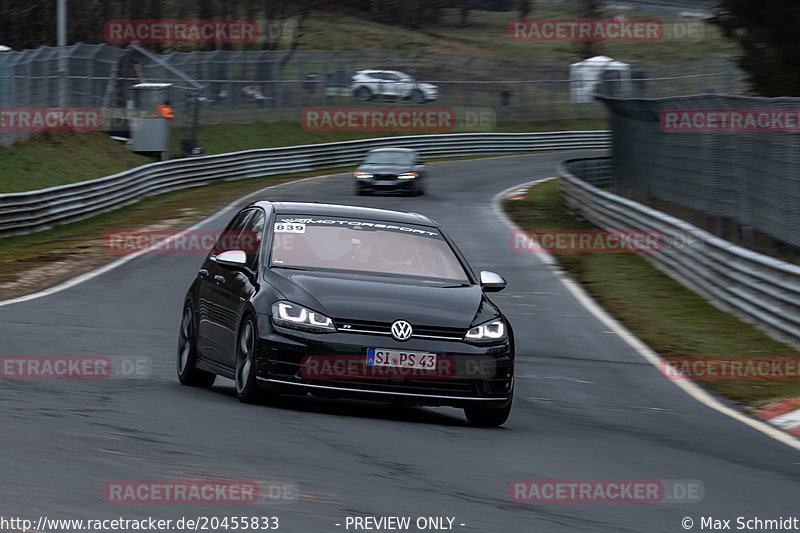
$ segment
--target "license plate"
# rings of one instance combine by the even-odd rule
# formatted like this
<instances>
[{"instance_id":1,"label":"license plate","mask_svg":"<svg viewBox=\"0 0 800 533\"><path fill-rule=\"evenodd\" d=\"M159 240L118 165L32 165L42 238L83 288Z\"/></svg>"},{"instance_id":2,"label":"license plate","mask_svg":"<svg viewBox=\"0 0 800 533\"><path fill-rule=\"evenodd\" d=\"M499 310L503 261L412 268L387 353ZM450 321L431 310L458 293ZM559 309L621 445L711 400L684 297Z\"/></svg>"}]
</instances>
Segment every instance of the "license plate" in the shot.
<instances>
[{"instance_id":1,"label":"license plate","mask_svg":"<svg viewBox=\"0 0 800 533\"><path fill-rule=\"evenodd\" d=\"M377 366L416 369L428 370L437 368L436 364L437 354L376 348L369 348L367 352L367 359L366 364L369 366Z\"/></svg>"}]
</instances>

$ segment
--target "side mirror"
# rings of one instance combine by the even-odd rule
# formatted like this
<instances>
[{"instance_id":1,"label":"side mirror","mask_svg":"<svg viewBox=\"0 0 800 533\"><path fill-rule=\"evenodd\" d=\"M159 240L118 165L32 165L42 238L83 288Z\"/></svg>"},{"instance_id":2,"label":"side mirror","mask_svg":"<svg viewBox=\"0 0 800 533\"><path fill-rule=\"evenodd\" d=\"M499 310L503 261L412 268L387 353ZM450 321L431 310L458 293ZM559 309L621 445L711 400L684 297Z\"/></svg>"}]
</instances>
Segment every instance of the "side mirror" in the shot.
<instances>
[{"instance_id":1,"label":"side mirror","mask_svg":"<svg viewBox=\"0 0 800 533\"><path fill-rule=\"evenodd\" d=\"M244 267L246 265L247 257L245 252L241 250L228 250L219 254L215 257L215 261L220 264L226 266L238 268Z\"/></svg>"},{"instance_id":2,"label":"side mirror","mask_svg":"<svg viewBox=\"0 0 800 533\"><path fill-rule=\"evenodd\" d=\"M487 271L480 271L480 283L483 290L487 292L497 292L503 290L506 286L506 282L504 278L495 272Z\"/></svg>"}]
</instances>

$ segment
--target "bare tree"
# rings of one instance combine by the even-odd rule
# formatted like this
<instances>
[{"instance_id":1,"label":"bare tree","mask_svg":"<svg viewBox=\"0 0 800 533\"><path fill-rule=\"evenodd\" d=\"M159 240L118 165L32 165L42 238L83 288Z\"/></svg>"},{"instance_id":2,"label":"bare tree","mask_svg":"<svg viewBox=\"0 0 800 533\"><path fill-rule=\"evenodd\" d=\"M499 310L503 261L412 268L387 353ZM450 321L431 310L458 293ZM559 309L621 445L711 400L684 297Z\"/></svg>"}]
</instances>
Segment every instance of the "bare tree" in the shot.
<instances>
[{"instance_id":1,"label":"bare tree","mask_svg":"<svg viewBox=\"0 0 800 533\"><path fill-rule=\"evenodd\" d=\"M469 12L472 4L471 0L461 0L460 4L460 8L459 27L465 27L469 25Z\"/></svg>"},{"instance_id":2,"label":"bare tree","mask_svg":"<svg viewBox=\"0 0 800 533\"><path fill-rule=\"evenodd\" d=\"M533 0L516 0L516 5L515 7L519 14L519 18L523 19L527 17L533 8Z\"/></svg>"}]
</instances>

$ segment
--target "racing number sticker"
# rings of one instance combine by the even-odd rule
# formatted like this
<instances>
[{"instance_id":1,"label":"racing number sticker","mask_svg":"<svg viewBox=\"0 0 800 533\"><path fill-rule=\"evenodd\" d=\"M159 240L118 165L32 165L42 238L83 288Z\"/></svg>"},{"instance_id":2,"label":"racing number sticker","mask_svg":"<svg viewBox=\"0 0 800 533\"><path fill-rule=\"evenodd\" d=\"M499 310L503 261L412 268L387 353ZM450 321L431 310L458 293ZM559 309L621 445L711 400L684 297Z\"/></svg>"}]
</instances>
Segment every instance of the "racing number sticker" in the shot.
<instances>
[{"instance_id":1,"label":"racing number sticker","mask_svg":"<svg viewBox=\"0 0 800 533\"><path fill-rule=\"evenodd\" d=\"M286 223L280 222L274 224L274 233L294 233L301 234L305 233L305 223Z\"/></svg>"}]
</instances>

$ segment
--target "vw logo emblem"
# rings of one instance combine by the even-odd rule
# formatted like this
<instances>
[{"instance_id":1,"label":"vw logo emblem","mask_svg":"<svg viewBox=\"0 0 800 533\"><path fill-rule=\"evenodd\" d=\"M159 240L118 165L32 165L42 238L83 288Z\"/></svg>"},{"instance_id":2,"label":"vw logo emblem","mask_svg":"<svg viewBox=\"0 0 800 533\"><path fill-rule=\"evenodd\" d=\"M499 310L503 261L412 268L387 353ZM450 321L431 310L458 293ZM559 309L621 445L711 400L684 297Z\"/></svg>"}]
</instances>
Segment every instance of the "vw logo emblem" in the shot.
<instances>
[{"instance_id":1,"label":"vw logo emblem","mask_svg":"<svg viewBox=\"0 0 800 533\"><path fill-rule=\"evenodd\" d=\"M394 338L399 341L404 341L408 340L411 336L413 331L410 323L404 320L398 320L393 322L391 326L391 333Z\"/></svg>"}]
</instances>

